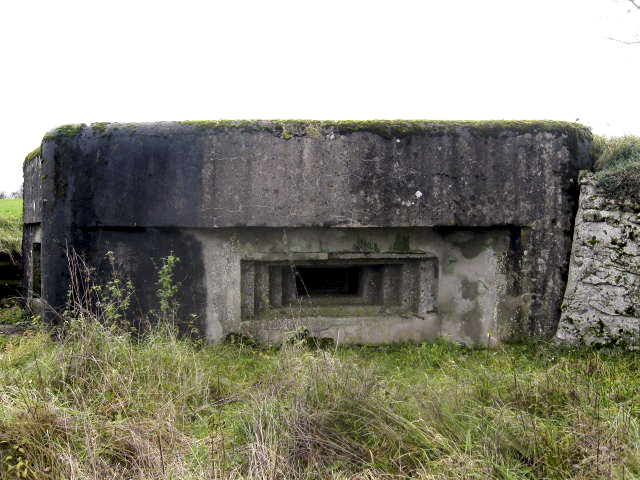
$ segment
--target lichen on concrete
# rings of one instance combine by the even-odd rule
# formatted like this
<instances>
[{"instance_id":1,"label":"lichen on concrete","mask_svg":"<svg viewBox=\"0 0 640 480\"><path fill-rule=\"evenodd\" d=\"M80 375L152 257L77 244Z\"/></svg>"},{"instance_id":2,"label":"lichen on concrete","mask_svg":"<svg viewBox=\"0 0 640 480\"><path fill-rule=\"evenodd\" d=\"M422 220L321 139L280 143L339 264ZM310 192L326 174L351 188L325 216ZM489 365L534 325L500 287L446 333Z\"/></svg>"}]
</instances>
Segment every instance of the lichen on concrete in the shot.
<instances>
[{"instance_id":1,"label":"lichen on concrete","mask_svg":"<svg viewBox=\"0 0 640 480\"><path fill-rule=\"evenodd\" d=\"M640 217L638 205L635 201L615 199L598 188L592 174L583 171L580 180L581 186L580 205L576 220L569 275L560 324L556 336L559 341L567 343L622 345L637 348L640 344Z\"/></svg>"}]
</instances>

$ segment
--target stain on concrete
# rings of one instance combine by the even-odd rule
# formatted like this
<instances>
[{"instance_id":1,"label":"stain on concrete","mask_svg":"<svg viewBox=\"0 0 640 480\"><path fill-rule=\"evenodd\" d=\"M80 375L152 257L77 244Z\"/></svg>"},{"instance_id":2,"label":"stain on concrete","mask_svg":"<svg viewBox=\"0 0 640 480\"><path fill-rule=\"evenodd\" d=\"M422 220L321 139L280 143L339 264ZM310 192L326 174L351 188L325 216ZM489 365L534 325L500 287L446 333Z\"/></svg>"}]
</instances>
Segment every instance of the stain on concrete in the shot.
<instances>
[{"instance_id":1,"label":"stain on concrete","mask_svg":"<svg viewBox=\"0 0 640 480\"><path fill-rule=\"evenodd\" d=\"M461 283L462 287L461 290L462 298L466 300L474 300L478 297L479 293L479 285L477 281L471 281L465 278Z\"/></svg>"},{"instance_id":2,"label":"stain on concrete","mask_svg":"<svg viewBox=\"0 0 640 480\"><path fill-rule=\"evenodd\" d=\"M483 330L482 313L477 302L474 302L474 307L470 310L462 314L462 329L465 336L472 340L473 343L483 343L483 337L482 339Z\"/></svg>"},{"instance_id":3,"label":"stain on concrete","mask_svg":"<svg viewBox=\"0 0 640 480\"><path fill-rule=\"evenodd\" d=\"M445 323L468 338L480 339L478 333L491 328L505 298L501 282L510 282L506 291L515 298L545 298L527 304L521 319L535 335L548 336L556 331L568 265L577 190L573 189L579 170L590 166L590 135L584 126L557 122L438 122L416 121L330 122L298 121L221 121L213 122L169 122L133 125L103 124L98 128L82 125L56 129L45 136L39 153L25 162L25 222L42 232L41 290L48 304L61 309L66 299L66 247L70 247L97 263L102 258L115 234L133 276L142 283L135 288L142 297L152 298L156 289L144 266L150 257L168 255L172 248L183 260L182 288L186 290L185 307L199 319L209 341L220 341L241 323L240 263L254 254L281 253L285 261L296 253L319 255L315 262L328 262L319 254L352 253L369 262L374 254L384 255L391 270L393 253L420 251L433 254L438 263L437 289L424 288L424 292L438 292L429 327L411 331L419 322L396 318L386 340L425 338ZM377 323L366 317L353 317L338 328L336 317L309 320L332 330L358 331L351 338L385 340L385 334L371 331ZM445 314L442 307L455 299L477 303L476 320L454 307ZM392 282L412 276L419 282L424 272L388 274L386 292L394 291ZM506 253L502 272L497 272L498 246ZM487 291L479 294L478 281L491 278ZM526 249L517 233L528 227ZM35 240L27 235L24 250L32 251ZM511 244L501 244L505 232L513 232ZM186 231L195 232L200 242L192 241ZM282 241L283 228L290 232L287 243ZM34 276L27 262L25 277ZM229 235L241 239L236 246ZM456 274L468 279L462 285Z\"/></svg>"}]
</instances>

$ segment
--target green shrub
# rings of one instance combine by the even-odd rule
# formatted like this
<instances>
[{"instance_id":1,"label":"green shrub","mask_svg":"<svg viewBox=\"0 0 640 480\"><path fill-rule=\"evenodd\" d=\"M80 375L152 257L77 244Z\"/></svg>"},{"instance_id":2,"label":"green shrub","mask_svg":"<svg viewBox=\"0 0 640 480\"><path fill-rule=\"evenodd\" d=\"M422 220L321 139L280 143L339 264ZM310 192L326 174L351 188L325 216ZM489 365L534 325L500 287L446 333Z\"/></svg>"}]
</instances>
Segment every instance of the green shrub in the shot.
<instances>
[{"instance_id":1,"label":"green shrub","mask_svg":"<svg viewBox=\"0 0 640 480\"><path fill-rule=\"evenodd\" d=\"M594 167L597 173L595 175L596 185L607 194L618 199L625 199L640 200L640 137L627 135L607 139L603 137L597 137L594 141L594 151L597 155Z\"/></svg>"},{"instance_id":2,"label":"green shrub","mask_svg":"<svg viewBox=\"0 0 640 480\"><path fill-rule=\"evenodd\" d=\"M629 161L640 161L640 137L629 135L608 138L600 136L594 137L593 148L594 153L597 157L593 168L597 171L604 170Z\"/></svg>"},{"instance_id":3,"label":"green shrub","mask_svg":"<svg viewBox=\"0 0 640 480\"><path fill-rule=\"evenodd\" d=\"M622 200L627 199L640 200L640 158L636 161L632 161L621 163L599 172L595 176L596 183L599 188L608 194L614 197Z\"/></svg>"}]
</instances>

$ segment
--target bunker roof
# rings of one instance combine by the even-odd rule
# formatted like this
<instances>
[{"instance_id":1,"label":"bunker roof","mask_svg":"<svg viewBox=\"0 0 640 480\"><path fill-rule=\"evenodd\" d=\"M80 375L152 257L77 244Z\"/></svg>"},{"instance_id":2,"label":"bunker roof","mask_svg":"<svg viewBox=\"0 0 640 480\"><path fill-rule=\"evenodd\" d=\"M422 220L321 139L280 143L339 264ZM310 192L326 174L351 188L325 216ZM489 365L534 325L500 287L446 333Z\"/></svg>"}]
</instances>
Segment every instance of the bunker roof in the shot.
<instances>
[{"instance_id":1,"label":"bunker roof","mask_svg":"<svg viewBox=\"0 0 640 480\"><path fill-rule=\"evenodd\" d=\"M53 129L45 135L44 140L81 135L85 133L97 134L106 136L119 131L147 135L188 134L203 133L233 129L251 132L268 132L281 138L288 139L296 137L315 137L327 132L342 134L358 132L369 132L385 138L400 138L412 135L424 135L437 136L458 133L462 130L468 130L472 135L483 136L499 136L545 132L564 133L572 136L591 137L590 128L577 123L549 120L495 120L473 121L401 120L344 120L334 121L300 120L192 120L188 121L141 123L121 123L99 122L90 125L82 124L63 125Z\"/></svg>"}]
</instances>

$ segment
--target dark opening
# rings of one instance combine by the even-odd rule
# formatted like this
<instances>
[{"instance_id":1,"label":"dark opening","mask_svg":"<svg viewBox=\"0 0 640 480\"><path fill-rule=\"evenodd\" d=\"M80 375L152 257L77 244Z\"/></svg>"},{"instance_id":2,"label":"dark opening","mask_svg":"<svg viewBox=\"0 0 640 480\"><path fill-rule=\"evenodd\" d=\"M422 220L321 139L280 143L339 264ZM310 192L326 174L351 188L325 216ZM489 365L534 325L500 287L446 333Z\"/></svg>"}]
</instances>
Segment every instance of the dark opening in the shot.
<instances>
[{"instance_id":1,"label":"dark opening","mask_svg":"<svg viewBox=\"0 0 640 480\"><path fill-rule=\"evenodd\" d=\"M41 296L41 243L32 243L32 291L34 296Z\"/></svg>"},{"instance_id":2,"label":"dark opening","mask_svg":"<svg viewBox=\"0 0 640 480\"><path fill-rule=\"evenodd\" d=\"M348 267L298 267L296 273L296 287L298 296L339 294L354 295L358 293L360 280L361 267L355 266Z\"/></svg>"}]
</instances>

